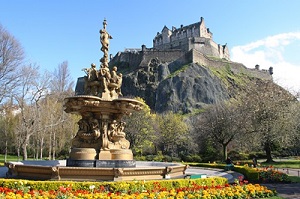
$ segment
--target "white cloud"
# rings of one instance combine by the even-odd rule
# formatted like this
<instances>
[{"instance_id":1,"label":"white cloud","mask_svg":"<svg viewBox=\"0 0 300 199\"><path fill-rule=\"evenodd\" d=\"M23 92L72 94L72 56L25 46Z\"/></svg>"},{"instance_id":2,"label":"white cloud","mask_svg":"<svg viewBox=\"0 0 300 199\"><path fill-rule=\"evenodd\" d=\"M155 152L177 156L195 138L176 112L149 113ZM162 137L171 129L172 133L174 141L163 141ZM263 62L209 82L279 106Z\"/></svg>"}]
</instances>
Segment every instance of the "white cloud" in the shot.
<instances>
[{"instance_id":1,"label":"white cloud","mask_svg":"<svg viewBox=\"0 0 300 199\"><path fill-rule=\"evenodd\" d=\"M254 68L256 64L260 65L260 69L268 69L272 66L274 70L273 78L276 83L287 89L291 91L300 91L300 61L298 52L299 52L298 48L300 48L300 32L293 32L289 33L284 33L272 36L240 46L236 46L232 47L231 52L231 60L237 62L243 63L246 67L250 68Z\"/></svg>"}]
</instances>

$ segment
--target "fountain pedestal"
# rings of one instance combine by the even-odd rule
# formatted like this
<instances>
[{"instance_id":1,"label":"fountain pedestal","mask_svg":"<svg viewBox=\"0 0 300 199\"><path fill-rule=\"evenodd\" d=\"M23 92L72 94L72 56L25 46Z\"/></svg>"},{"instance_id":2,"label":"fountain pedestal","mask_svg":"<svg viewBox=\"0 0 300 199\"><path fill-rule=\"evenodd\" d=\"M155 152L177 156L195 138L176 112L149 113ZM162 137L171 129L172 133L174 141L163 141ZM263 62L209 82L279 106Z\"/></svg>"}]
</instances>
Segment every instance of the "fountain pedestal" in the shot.
<instances>
[{"instance_id":1,"label":"fountain pedestal","mask_svg":"<svg viewBox=\"0 0 300 199\"><path fill-rule=\"evenodd\" d=\"M142 103L136 100L125 98L119 98L111 100L105 100L96 96L78 95L73 97L69 97L65 99L64 107L66 112L81 115L82 118L78 121L79 130L76 135L72 140L72 145L70 155L67 161L67 166L90 167L125 167L134 167L135 163L131 149L129 149L130 145L129 141L125 137L126 135L124 131L125 123L121 120L124 115L136 110L140 110L142 106Z\"/></svg>"}]
</instances>

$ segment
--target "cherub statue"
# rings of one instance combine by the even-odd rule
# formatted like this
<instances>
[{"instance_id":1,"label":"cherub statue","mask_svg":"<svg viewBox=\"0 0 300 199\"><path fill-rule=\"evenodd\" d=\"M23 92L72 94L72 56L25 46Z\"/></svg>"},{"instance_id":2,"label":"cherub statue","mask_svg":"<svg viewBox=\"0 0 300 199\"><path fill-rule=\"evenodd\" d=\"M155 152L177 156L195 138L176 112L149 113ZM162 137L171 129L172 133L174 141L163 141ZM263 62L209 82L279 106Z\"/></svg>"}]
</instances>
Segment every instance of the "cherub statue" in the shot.
<instances>
[{"instance_id":1,"label":"cherub statue","mask_svg":"<svg viewBox=\"0 0 300 199\"><path fill-rule=\"evenodd\" d=\"M84 68L83 70L87 75L86 80L85 78L84 93L87 94L94 95L96 96L98 94L99 90L100 84L98 80L98 72L94 63L92 63L91 66L91 68Z\"/></svg>"}]
</instances>

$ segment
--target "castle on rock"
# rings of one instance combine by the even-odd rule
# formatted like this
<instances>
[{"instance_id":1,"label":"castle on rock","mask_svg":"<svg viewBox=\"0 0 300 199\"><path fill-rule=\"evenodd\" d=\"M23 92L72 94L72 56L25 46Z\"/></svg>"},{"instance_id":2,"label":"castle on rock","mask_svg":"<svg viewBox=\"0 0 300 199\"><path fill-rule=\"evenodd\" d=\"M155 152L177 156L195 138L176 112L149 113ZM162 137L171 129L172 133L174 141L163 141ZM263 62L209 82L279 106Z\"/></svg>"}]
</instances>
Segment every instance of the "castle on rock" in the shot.
<instances>
[{"instance_id":1,"label":"castle on rock","mask_svg":"<svg viewBox=\"0 0 300 199\"><path fill-rule=\"evenodd\" d=\"M162 50L166 50L179 49L186 52L190 51L191 49L195 49L204 54L210 56L221 58L228 60L230 59L229 51L227 45L222 45L218 44L213 41L213 33L206 27L203 16L201 17L200 22L185 26L181 25L180 28L173 27L170 29L166 26L164 26L160 34L159 31L153 40L153 49Z\"/></svg>"}]
</instances>

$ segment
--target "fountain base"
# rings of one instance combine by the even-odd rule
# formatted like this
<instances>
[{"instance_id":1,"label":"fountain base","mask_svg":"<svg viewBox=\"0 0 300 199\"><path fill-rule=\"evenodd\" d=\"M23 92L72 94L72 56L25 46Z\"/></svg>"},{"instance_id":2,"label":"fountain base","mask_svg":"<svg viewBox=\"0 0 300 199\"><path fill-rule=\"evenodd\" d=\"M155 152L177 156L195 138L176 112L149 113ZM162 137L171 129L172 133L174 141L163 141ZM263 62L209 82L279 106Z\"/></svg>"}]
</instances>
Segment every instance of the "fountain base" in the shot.
<instances>
[{"instance_id":1,"label":"fountain base","mask_svg":"<svg viewBox=\"0 0 300 199\"><path fill-rule=\"evenodd\" d=\"M72 167L66 166L66 161L23 161L21 162L10 162L6 163L7 168L8 166L7 178L23 179L40 180L57 180L92 181L111 181L134 180L153 180L175 178L183 178L183 177L188 166L178 163L152 162L144 162L136 161L136 167L132 168L121 168L81 167ZM115 163L115 165L119 163L126 162L122 160L113 161L107 161L106 165ZM106 161L97 160L98 164L104 164Z\"/></svg>"}]
</instances>

